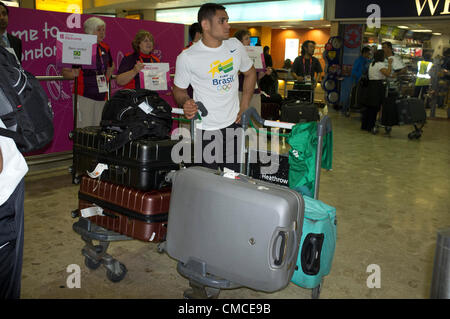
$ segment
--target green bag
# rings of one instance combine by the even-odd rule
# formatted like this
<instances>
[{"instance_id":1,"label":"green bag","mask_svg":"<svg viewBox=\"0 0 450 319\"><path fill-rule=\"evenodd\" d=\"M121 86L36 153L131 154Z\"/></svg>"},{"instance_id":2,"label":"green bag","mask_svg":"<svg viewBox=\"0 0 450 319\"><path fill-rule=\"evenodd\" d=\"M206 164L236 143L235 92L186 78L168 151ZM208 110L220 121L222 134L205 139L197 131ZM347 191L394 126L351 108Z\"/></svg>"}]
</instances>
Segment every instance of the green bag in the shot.
<instances>
[{"instance_id":1,"label":"green bag","mask_svg":"<svg viewBox=\"0 0 450 319\"><path fill-rule=\"evenodd\" d=\"M291 148L289 152L289 187L305 195L314 197L315 173L315 163L317 151L318 136L317 135L317 122L298 123L293 127L287 141ZM321 167L327 169L331 169L332 165L332 160L333 138L332 131L330 128L325 135L323 140L322 153L322 163Z\"/></svg>"}]
</instances>

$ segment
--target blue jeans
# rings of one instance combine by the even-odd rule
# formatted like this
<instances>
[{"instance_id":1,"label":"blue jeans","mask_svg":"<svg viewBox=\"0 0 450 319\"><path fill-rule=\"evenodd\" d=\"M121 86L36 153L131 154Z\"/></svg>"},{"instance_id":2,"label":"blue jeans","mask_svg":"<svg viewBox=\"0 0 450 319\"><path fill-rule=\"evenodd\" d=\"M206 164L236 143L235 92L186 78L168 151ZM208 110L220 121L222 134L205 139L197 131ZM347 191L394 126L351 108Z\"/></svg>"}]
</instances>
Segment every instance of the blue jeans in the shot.
<instances>
[{"instance_id":1,"label":"blue jeans","mask_svg":"<svg viewBox=\"0 0 450 319\"><path fill-rule=\"evenodd\" d=\"M9 299L20 299L21 280L23 256L24 226L24 179L22 179L11 196L4 204L0 206L0 295L0 300Z\"/></svg>"}]
</instances>

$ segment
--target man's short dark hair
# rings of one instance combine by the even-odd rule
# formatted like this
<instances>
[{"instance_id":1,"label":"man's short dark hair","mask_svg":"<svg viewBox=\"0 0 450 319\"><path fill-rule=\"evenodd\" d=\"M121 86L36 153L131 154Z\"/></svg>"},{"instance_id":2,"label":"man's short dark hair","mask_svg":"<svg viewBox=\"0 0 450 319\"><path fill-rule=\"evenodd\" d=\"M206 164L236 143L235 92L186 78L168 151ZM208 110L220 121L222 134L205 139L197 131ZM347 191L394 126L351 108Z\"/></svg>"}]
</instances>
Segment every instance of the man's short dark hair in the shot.
<instances>
[{"instance_id":1,"label":"man's short dark hair","mask_svg":"<svg viewBox=\"0 0 450 319\"><path fill-rule=\"evenodd\" d=\"M316 45L316 43L315 42L311 40L309 40L305 41L302 45L301 49L301 53L302 57L306 52L307 47L308 48L309 43L313 43L311 44Z\"/></svg>"},{"instance_id":2,"label":"man's short dark hair","mask_svg":"<svg viewBox=\"0 0 450 319\"><path fill-rule=\"evenodd\" d=\"M194 22L189 28L189 34L191 41L193 41L197 32L201 34L202 32L202 30L200 24L198 22Z\"/></svg>"},{"instance_id":3,"label":"man's short dark hair","mask_svg":"<svg viewBox=\"0 0 450 319\"><path fill-rule=\"evenodd\" d=\"M0 6L3 6L5 8L7 15L9 15L9 11L8 6L7 6L2 2L0 0Z\"/></svg>"},{"instance_id":4,"label":"man's short dark hair","mask_svg":"<svg viewBox=\"0 0 450 319\"><path fill-rule=\"evenodd\" d=\"M393 50L392 47L392 43L388 41L384 41L386 42L382 42L382 45L386 45L387 47L391 49L391 52Z\"/></svg>"},{"instance_id":5,"label":"man's short dark hair","mask_svg":"<svg viewBox=\"0 0 450 319\"><path fill-rule=\"evenodd\" d=\"M363 55L371 51L369 47L363 47L361 53Z\"/></svg>"},{"instance_id":6,"label":"man's short dark hair","mask_svg":"<svg viewBox=\"0 0 450 319\"><path fill-rule=\"evenodd\" d=\"M200 8L198 12L198 22L201 27L201 22L206 19L211 20L214 16L218 10L225 10L225 7L221 5L214 3L204 3Z\"/></svg>"}]
</instances>

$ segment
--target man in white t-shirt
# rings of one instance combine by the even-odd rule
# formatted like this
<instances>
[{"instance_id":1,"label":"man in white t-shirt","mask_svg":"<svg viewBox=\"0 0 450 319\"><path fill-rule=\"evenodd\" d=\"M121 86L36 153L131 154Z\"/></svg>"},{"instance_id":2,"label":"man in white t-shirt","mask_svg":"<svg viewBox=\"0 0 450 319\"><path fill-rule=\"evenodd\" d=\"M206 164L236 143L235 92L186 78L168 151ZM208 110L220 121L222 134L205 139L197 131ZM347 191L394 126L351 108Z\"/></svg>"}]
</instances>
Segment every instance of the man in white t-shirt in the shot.
<instances>
[{"instance_id":1,"label":"man in white t-shirt","mask_svg":"<svg viewBox=\"0 0 450 319\"><path fill-rule=\"evenodd\" d=\"M202 137L202 150L209 144L208 137L222 144L222 150L218 150L219 154L212 154L216 160L212 163L205 162L203 157L203 165L211 168L226 167L238 171L236 139L226 141L226 130L239 128L241 115L248 107L253 94L256 82L256 73L253 64L241 42L235 38L229 38L230 26L228 22L228 16L223 6L212 3L203 4L198 13L198 21L202 29L202 39L181 53L177 58L173 92L177 104L183 107L186 118L191 119L196 115L198 108L194 101L202 102L208 111L208 114L197 127ZM238 94L239 86L238 71L244 74L243 92L241 102ZM190 84L193 89L193 100L188 96L187 89ZM230 143L234 144L233 151L228 147Z\"/></svg>"},{"instance_id":2,"label":"man in white t-shirt","mask_svg":"<svg viewBox=\"0 0 450 319\"><path fill-rule=\"evenodd\" d=\"M29 170L24 158L17 148L15 143L12 139L0 135L0 300L7 299L16 299L20 298L20 293L23 250L24 194L24 176ZM6 128L3 122L0 119L0 128Z\"/></svg>"},{"instance_id":3,"label":"man in white t-shirt","mask_svg":"<svg viewBox=\"0 0 450 319\"><path fill-rule=\"evenodd\" d=\"M388 83L388 87L395 90L399 89L397 79L398 76L406 73L407 69L401 57L397 55L394 55L392 47L392 43L388 41L382 43L382 49L385 54L385 62L387 67L388 60L392 60L392 67L391 76L387 77Z\"/></svg>"}]
</instances>

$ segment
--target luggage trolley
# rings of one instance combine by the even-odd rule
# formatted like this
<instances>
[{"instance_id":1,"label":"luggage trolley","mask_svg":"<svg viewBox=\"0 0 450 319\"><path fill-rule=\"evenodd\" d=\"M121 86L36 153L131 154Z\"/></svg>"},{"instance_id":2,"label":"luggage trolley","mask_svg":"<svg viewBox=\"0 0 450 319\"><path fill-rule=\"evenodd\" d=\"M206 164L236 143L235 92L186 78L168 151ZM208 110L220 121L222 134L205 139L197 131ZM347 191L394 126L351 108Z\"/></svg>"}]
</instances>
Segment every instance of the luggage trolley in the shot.
<instances>
[{"instance_id":1,"label":"luggage trolley","mask_svg":"<svg viewBox=\"0 0 450 319\"><path fill-rule=\"evenodd\" d=\"M185 291L183 295L185 299L214 299L218 298L221 289L234 289L242 286L214 275L207 273L207 266L205 262L199 260L191 259L186 263L179 262L177 266L177 270L182 276L186 277L189 281L190 288ZM242 115L241 121L244 132L251 124L252 117L260 124L264 126L279 128L290 129L296 124L263 120L259 115L255 109L251 107ZM327 126L330 126L330 119L326 115L320 122L318 126L318 151L316 161L316 166L315 199L318 199L319 188L323 138ZM246 153L245 141L241 142L241 164L240 173L245 175L246 171L245 157ZM323 277L318 286L312 288L312 298L315 299L319 298L323 282ZM165 251L166 242L161 242L158 248L160 252ZM166 178L171 179L170 173ZM191 131L194 129L191 125ZM245 135L241 138L245 139Z\"/></svg>"},{"instance_id":2,"label":"luggage trolley","mask_svg":"<svg viewBox=\"0 0 450 319\"><path fill-rule=\"evenodd\" d=\"M398 81L398 87L390 88L388 84L386 87L386 105L383 105L381 111L379 112L377 121L372 131L374 135L378 134L380 128L384 128L389 137L392 130L392 126L399 125L413 125L414 130L407 135L409 140L418 139L422 136L424 127L426 123L426 118L425 105L423 101L419 99L410 97L411 89L410 81L411 77L407 76L401 76ZM411 103L404 103L403 108L399 105L402 101L405 102L408 100L414 101L416 105L407 105Z\"/></svg>"},{"instance_id":3,"label":"luggage trolley","mask_svg":"<svg viewBox=\"0 0 450 319\"><path fill-rule=\"evenodd\" d=\"M128 271L124 264L111 256L107 251L111 242L130 240L134 240L134 238L109 230L97 225L86 217L83 217L83 213L78 209L71 212L72 218L79 218L72 226L73 230L80 235L85 244L81 251L82 254L85 258L85 264L89 269L94 270L98 269L102 264L106 271L106 275L109 280L115 283L120 281L124 278ZM183 114L183 110L175 108L173 110L173 114ZM81 180L81 176L77 177L76 184L79 184ZM158 243L158 252L161 253L163 252ZM207 115L206 109L200 109L205 111L200 114ZM93 241L98 241L99 245L95 245ZM107 212L103 211L102 214L108 216ZM174 120L180 120L182 119L176 118Z\"/></svg>"},{"instance_id":4,"label":"luggage trolley","mask_svg":"<svg viewBox=\"0 0 450 319\"><path fill-rule=\"evenodd\" d=\"M73 230L79 234L86 245L82 249L82 254L85 258L85 264L89 269L94 270L98 269L102 264L106 270L106 275L109 280L113 282L119 282L124 278L127 272L126 266L110 255L106 253L110 243L114 241L132 240L132 238L106 229L96 225L88 219L81 216L79 210L72 211L72 217L75 218L79 217L79 220L73 224ZM94 245L93 240L99 241L99 245Z\"/></svg>"}]
</instances>

